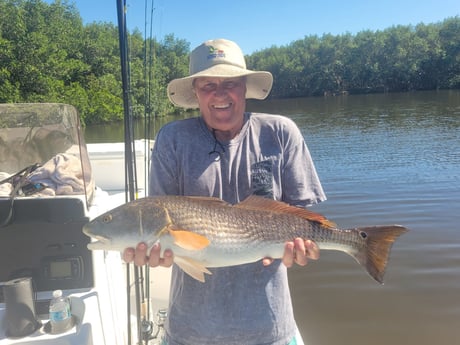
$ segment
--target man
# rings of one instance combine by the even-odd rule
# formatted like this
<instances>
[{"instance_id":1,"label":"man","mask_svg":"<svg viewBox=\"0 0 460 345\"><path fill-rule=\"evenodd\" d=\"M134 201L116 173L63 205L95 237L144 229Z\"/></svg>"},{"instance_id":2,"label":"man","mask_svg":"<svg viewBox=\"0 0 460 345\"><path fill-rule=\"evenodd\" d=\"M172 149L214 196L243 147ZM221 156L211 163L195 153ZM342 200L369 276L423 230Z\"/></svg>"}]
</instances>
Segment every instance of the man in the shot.
<instances>
[{"instance_id":1,"label":"man","mask_svg":"<svg viewBox=\"0 0 460 345\"><path fill-rule=\"evenodd\" d=\"M171 81L168 86L168 98L177 106L200 109L201 117L169 123L159 131L152 155L152 164L149 195L193 195L217 197L234 204L253 194L283 201L302 208L326 199L302 135L293 121L281 116L245 112L245 98L265 99L271 90L273 76L268 72L247 70L243 53L235 43L224 39L206 41L191 52L190 60L190 76ZM174 265L173 268L168 321L166 325L166 340L168 345L185 344L221 344L225 345L242 344L302 344L294 319L287 278L287 268L295 263L305 265L308 259L318 259L320 249L311 241L298 238L286 243L282 260L263 259L251 264L211 269L212 273L203 284L191 278ZM162 257L160 246L155 244L150 252L143 242L135 248L127 248L124 253L124 260L138 265L169 266L173 264L173 253L166 248Z\"/></svg>"}]
</instances>

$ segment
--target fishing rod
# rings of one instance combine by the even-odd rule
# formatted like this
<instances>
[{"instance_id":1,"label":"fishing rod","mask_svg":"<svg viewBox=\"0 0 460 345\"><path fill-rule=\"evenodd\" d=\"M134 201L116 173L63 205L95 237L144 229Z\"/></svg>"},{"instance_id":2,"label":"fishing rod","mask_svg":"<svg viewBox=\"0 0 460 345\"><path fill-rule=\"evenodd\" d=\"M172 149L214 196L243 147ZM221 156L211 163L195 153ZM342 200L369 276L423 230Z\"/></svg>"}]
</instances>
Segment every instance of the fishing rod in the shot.
<instances>
[{"instance_id":1,"label":"fishing rod","mask_svg":"<svg viewBox=\"0 0 460 345\"><path fill-rule=\"evenodd\" d=\"M129 61L127 37L126 14L127 5L125 0L117 0L117 11L119 39L120 57L122 84L122 92L124 117L125 175L125 194L126 202L135 200L135 196L137 191L135 177L134 141L130 95L130 80ZM131 287L131 273L130 264L126 264L127 286L127 327L128 345L131 345L132 334L131 333L131 303L130 299ZM140 322L140 301L139 278L139 269L134 266L134 273L136 301L137 333L137 338L139 342L142 338Z\"/></svg>"},{"instance_id":2,"label":"fishing rod","mask_svg":"<svg viewBox=\"0 0 460 345\"><path fill-rule=\"evenodd\" d=\"M127 7L126 0L117 0L117 10L121 68L123 95L124 125L125 160L125 184L126 202L136 200L138 193L136 162L132 107L131 101L129 52L128 35L126 20L126 13ZM137 337L139 345L143 342L147 345L150 340L161 341L161 332L166 316L166 311L162 310L158 311L156 323L150 320L150 268L146 264L143 268L135 266L133 268L136 305L137 331ZM144 123L146 142L144 152L148 154L150 150L151 116L152 110L150 96L151 92L153 61L152 23L150 29L150 39L145 38L144 55L144 78L146 82L145 98L146 102L145 106ZM132 338L131 325L131 304L130 297L132 285L131 280L131 264L126 264L127 282L127 319L128 345L131 345ZM145 161L145 182L144 186L148 186L149 164L150 155ZM145 22L147 23L147 0L145 0ZM151 0L151 16L153 19L153 0ZM147 42L149 42L149 50L147 50ZM148 61L147 56L151 57Z\"/></svg>"},{"instance_id":3,"label":"fishing rod","mask_svg":"<svg viewBox=\"0 0 460 345\"><path fill-rule=\"evenodd\" d=\"M127 41L128 36L126 22L126 0L117 0L118 27L121 69L122 85L122 92L124 116L124 132L125 154L125 189L127 202L135 200L137 189L135 170L135 162L134 155L135 151L134 144L133 118L131 101L130 96L130 80L129 57L129 47Z\"/></svg>"},{"instance_id":4,"label":"fishing rod","mask_svg":"<svg viewBox=\"0 0 460 345\"><path fill-rule=\"evenodd\" d=\"M143 73L146 84L144 95L145 99L144 110L144 138L146 139L144 143L144 186L147 187L149 182L150 170L150 136L152 108L151 105L151 95L152 75L153 57L154 55L152 50L153 44L152 36L153 24L153 13L154 7L153 0L151 0L150 25L150 32L149 39L147 39L148 7L148 0L145 0L144 5L144 69ZM143 325L144 338L152 337L153 331L153 323L150 318L150 270L147 264L145 270L145 298L146 302L145 319L142 321Z\"/></svg>"}]
</instances>

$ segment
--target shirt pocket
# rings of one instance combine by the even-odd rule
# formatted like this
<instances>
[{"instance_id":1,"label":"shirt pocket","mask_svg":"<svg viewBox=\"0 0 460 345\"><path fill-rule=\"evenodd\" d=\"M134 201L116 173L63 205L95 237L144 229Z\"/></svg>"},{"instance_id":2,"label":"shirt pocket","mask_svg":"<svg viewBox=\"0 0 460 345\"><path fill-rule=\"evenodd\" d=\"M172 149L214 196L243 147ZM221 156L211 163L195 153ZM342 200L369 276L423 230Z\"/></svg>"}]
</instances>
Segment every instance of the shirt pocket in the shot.
<instances>
[{"instance_id":1,"label":"shirt pocket","mask_svg":"<svg viewBox=\"0 0 460 345\"><path fill-rule=\"evenodd\" d=\"M251 164L251 184L252 194L261 196L272 199L276 199L279 195L279 184L276 182L279 178L279 159L273 157Z\"/></svg>"}]
</instances>

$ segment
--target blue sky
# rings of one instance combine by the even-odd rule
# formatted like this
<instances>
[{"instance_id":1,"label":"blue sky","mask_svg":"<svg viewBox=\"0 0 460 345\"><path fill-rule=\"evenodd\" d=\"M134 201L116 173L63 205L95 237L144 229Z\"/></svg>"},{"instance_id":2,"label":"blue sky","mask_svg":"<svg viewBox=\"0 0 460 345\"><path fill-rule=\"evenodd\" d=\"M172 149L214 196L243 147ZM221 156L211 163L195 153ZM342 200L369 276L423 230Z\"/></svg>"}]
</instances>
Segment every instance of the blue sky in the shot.
<instances>
[{"instance_id":1,"label":"blue sky","mask_svg":"<svg viewBox=\"0 0 460 345\"><path fill-rule=\"evenodd\" d=\"M236 41L246 54L275 45L280 46L310 35L329 33L336 35L348 32L354 34L363 30L381 30L396 25L415 25L421 22L428 24L441 21L448 17L460 15L460 0L301 0L229 0L225 1L213 0L153 0L153 18L151 14L152 0L147 0L147 11L146 10L145 0L127 0L128 7L127 16L127 23L130 31L136 27L144 32L146 20L144 12L148 13L147 24L147 32L150 32L151 22L153 35L159 41L167 34L173 33L176 38L184 39L191 43L191 49L210 38L226 38ZM116 6L117 0L74 0L75 4L85 24L94 21L103 21L117 23Z\"/></svg>"}]
</instances>

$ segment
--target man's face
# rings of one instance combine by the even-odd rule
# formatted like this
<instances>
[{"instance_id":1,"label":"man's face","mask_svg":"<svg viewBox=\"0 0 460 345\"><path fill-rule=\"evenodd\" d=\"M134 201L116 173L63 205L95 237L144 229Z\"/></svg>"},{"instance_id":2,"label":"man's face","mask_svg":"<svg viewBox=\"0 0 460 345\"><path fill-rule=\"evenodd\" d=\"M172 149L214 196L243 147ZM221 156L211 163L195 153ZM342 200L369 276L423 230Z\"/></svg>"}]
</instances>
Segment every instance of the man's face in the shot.
<instances>
[{"instance_id":1,"label":"man's face","mask_svg":"<svg viewBox=\"0 0 460 345\"><path fill-rule=\"evenodd\" d=\"M222 132L229 132L233 138L239 132L243 124L245 107L246 81L244 77L229 78L207 77L201 77L194 80L194 88L202 116L208 127L215 129Z\"/></svg>"}]
</instances>

